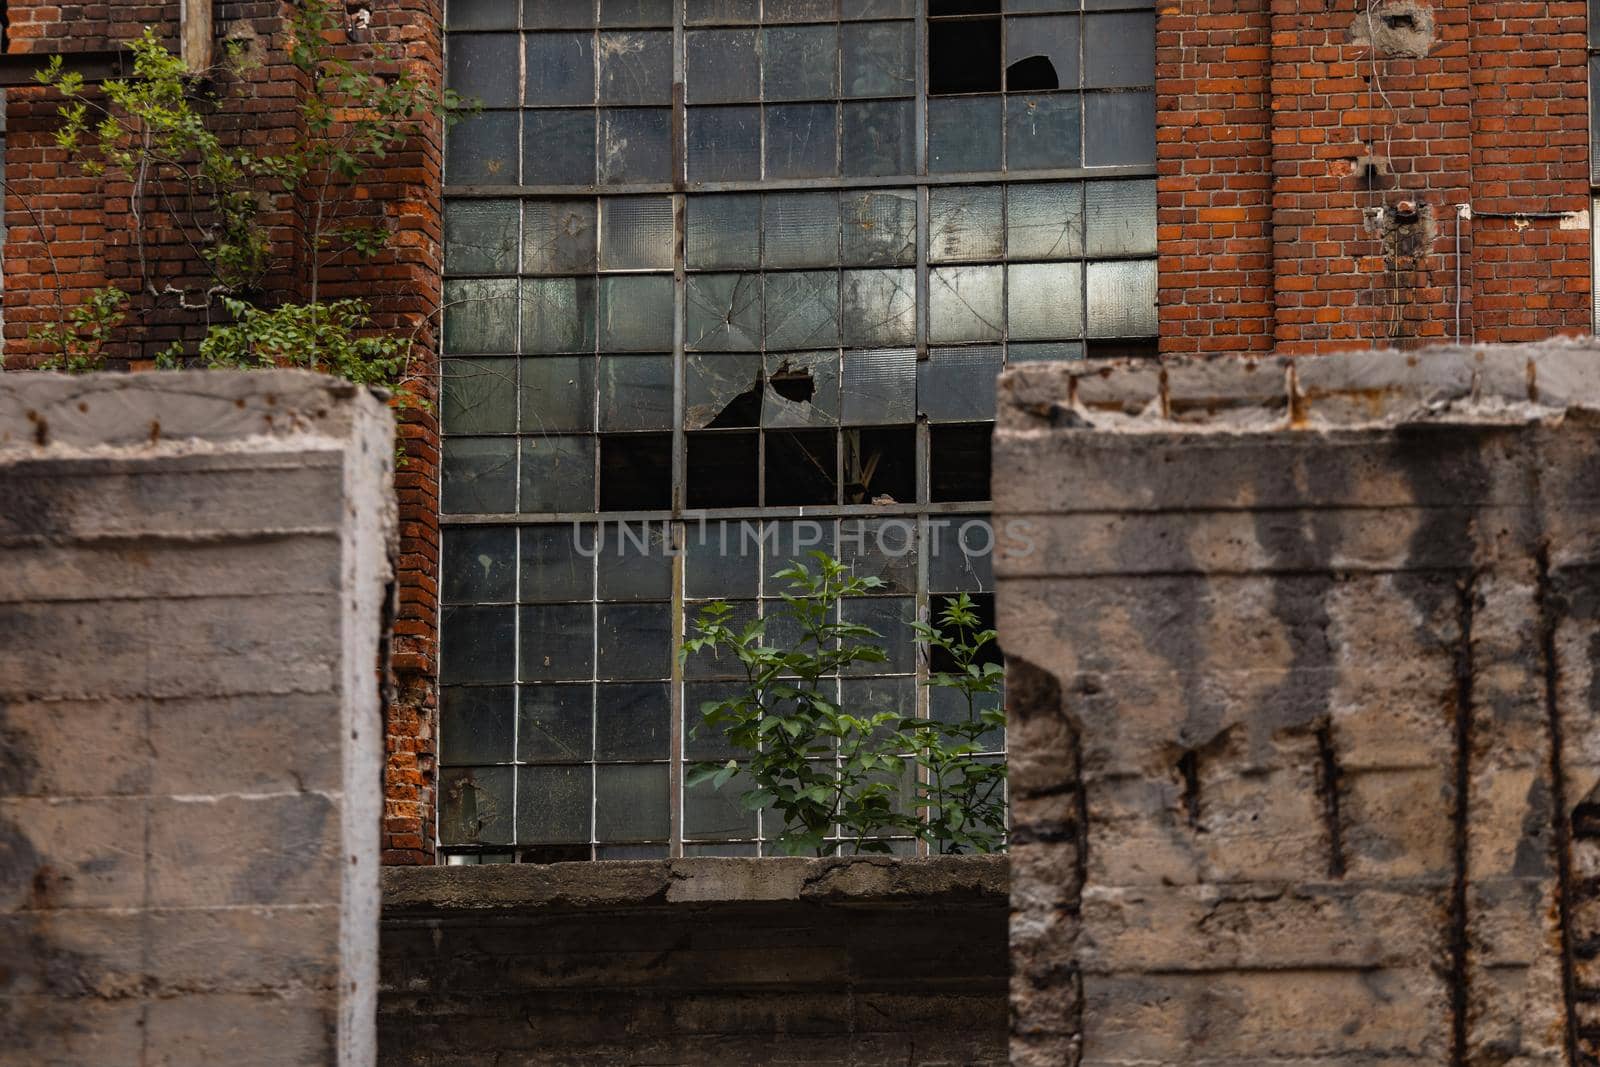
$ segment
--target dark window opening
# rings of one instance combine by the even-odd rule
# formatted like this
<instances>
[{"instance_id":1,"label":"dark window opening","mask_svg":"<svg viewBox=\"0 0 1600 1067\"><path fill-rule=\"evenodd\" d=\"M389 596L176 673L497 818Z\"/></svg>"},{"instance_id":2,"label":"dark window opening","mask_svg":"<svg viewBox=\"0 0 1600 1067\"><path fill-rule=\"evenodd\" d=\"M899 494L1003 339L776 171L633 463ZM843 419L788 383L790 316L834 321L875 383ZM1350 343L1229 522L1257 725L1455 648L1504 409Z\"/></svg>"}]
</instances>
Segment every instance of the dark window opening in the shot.
<instances>
[{"instance_id":1,"label":"dark window opening","mask_svg":"<svg viewBox=\"0 0 1600 1067\"><path fill-rule=\"evenodd\" d=\"M771 506L787 506L832 504L836 502L836 439L833 430L818 431L769 432L766 439L766 505Z\"/></svg>"},{"instance_id":2,"label":"dark window opening","mask_svg":"<svg viewBox=\"0 0 1600 1067\"><path fill-rule=\"evenodd\" d=\"M999 13L1000 8L1000 0L929 0L929 15L935 17Z\"/></svg>"},{"instance_id":3,"label":"dark window opening","mask_svg":"<svg viewBox=\"0 0 1600 1067\"><path fill-rule=\"evenodd\" d=\"M1006 70L1006 90L1013 92L1032 92L1054 90L1060 88L1058 75L1054 65L1048 56L1038 55L1027 57L1012 64Z\"/></svg>"},{"instance_id":4,"label":"dark window opening","mask_svg":"<svg viewBox=\"0 0 1600 1067\"><path fill-rule=\"evenodd\" d=\"M990 498L991 448L992 423L936 425L930 428L930 495L933 502L980 501Z\"/></svg>"},{"instance_id":5,"label":"dark window opening","mask_svg":"<svg viewBox=\"0 0 1600 1067\"><path fill-rule=\"evenodd\" d=\"M996 92L1001 89L1001 25L998 19L980 19L929 23L929 75L928 92L933 95Z\"/></svg>"},{"instance_id":6,"label":"dark window opening","mask_svg":"<svg viewBox=\"0 0 1600 1067\"><path fill-rule=\"evenodd\" d=\"M671 434L632 434L628 435L601 435L600 440L600 462L601 468L600 511L665 510L671 507L671 462L673 439Z\"/></svg>"},{"instance_id":7,"label":"dark window opening","mask_svg":"<svg viewBox=\"0 0 1600 1067\"><path fill-rule=\"evenodd\" d=\"M816 388L810 368L804 367L792 367L789 361L785 360L773 373L770 380L771 387L780 397L795 403L810 403L815 395Z\"/></svg>"},{"instance_id":8,"label":"dark window opening","mask_svg":"<svg viewBox=\"0 0 1600 1067\"><path fill-rule=\"evenodd\" d=\"M916 436L914 427L854 429L845 431L845 504L873 504L908 503L916 502Z\"/></svg>"},{"instance_id":9,"label":"dark window opening","mask_svg":"<svg viewBox=\"0 0 1600 1067\"><path fill-rule=\"evenodd\" d=\"M750 388L738 394L731 400L706 424L706 428L732 428L755 427L759 424L762 394L762 384L759 374Z\"/></svg>"},{"instance_id":10,"label":"dark window opening","mask_svg":"<svg viewBox=\"0 0 1600 1067\"><path fill-rule=\"evenodd\" d=\"M687 435L687 506L691 508L753 507L758 505L759 436L753 433L696 433Z\"/></svg>"},{"instance_id":11,"label":"dark window opening","mask_svg":"<svg viewBox=\"0 0 1600 1067\"><path fill-rule=\"evenodd\" d=\"M974 612L978 617L977 630L995 629L995 599L992 593L969 594ZM931 672L957 673L959 668L949 653L943 649L931 648L929 655L929 668ZM991 641L981 650L976 662L981 665L991 663L1003 666L1003 654L997 641ZM943 628L943 614L953 597L933 595L930 605L931 622ZM964 636L969 642L974 633L970 631Z\"/></svg>"},{"instance_id":12,"label":"dark window opening","mask_svg":"<svg viewBox=\"0 0 1600 1067\"><path fill-rule=\"evenodd\" d=\"M525 849L521 853L521 862L525 863L542 864L562 862L581 862L590 860L590 846L586 844L574 844L570 845L551 845Z\"/></svg>"},{"instance_id":13,"label":"dark window opening","mask_svg":"<svg viewBox=\"0 0 1600 1067\"><path fill-rule=\"evenodd\" d=\"M1159 354L1158 340L1153 338L1129 340L1091 340L1087 342L1085 354L1087 358L1156 358Z\"/></svg>"}]
</instances>

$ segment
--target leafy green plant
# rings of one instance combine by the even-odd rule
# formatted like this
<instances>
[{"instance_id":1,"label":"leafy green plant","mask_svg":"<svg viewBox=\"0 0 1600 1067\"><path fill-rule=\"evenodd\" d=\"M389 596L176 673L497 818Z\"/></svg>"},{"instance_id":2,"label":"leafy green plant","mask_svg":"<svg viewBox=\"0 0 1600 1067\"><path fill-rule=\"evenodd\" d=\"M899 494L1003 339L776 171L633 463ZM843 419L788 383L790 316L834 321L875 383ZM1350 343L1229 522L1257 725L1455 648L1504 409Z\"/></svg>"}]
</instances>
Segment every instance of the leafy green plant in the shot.
<instances>
[{"instance_id":1,"label":"leafy green plant","mask_svg":"<svg viewBox=\"0 0 1600 1067\"><path fill-rule=\"evenodd\" d=\"M46 324L35 331L34 336L43 340L54 348L56 353L43 362L40 369L63 371L67 373L84 373L102 368L104 364L104 347L125 319L128 300L126 293L117 288L101 288L92 292L78 305L68 310L64 321Z\"/></svg>"}]
</instances>

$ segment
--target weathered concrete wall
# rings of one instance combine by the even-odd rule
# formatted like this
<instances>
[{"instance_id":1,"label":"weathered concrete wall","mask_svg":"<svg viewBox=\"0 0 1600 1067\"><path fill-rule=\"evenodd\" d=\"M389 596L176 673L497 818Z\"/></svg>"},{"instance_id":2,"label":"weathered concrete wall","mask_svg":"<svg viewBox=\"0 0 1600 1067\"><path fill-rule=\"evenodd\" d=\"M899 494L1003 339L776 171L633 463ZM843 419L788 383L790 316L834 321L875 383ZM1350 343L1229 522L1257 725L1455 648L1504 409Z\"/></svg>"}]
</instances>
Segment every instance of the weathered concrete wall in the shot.
<instances>
[{"instance_id":1,"label":"weathered concrete wall","mask_svg":"<svg viewBox=\"0 0 1600 1067\"><path fill-rule=\"evenodd\" d=\"M301 372L195 373L127 375L0 375L0 1064L37 1067L369 1065L373 1064L382 739L377 672L393 524L393 425L380 399L327 377Z\"/></svg>"},{"instance_id":2,"label":"weathered concrete wall","mask_svg":"<svg viewBox=\"0 0 1600 1067\"><path fill-rule=\"evenodd\" d=\"M1600 348L1592 343L1249 362L1025 366L1004 376L994 470L997 527L1014 533L997 562L1000 638L1011 660L1013 1064L1227 1063L1546 1064L1594 1062L1600 995L1600 821L1594 792L1600 749Z\"/></svg>"},{"instance_id":3,"label":"weathered concrete wall","mask_svg":"<svg viewBox=\"0 0 1600 1067\"><path fill-rule=\"evenodd\" d=\"M711 860L385 869L379 1056L385 1067L467 1067L481 1064L735 1067L867 1065L998 1065L1006 1062L1006 860L1002 857L950 857L927 860Z\"/></svg>"}]
</instances>

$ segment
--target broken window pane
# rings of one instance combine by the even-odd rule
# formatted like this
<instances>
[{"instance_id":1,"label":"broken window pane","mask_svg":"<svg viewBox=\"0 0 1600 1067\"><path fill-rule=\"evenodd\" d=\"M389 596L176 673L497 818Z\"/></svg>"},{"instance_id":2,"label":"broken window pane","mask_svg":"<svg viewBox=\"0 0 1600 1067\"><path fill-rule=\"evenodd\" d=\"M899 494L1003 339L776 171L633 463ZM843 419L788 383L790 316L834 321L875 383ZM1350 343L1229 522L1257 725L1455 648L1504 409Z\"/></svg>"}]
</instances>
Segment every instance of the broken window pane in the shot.
<instances>
[{"instance_id":1,"label":"broken window pane","mask_svg":"<svg viewBox=\"0 0 1600 1067\"><path fill-rule=\"evenodd\" d=\"M517 134L519 117L516 111L484 111L464 118L447 130L445 167L448 182L458 185L480 184L513 185L518 182L517 163L518 159Z\"/></svg>"},{"instance_id":2,"label":"broken window pane","mask_svg":"<svg viewBox=\"0 0 1600 1067\"><path fill-rule=\"evenodd\" d=\"M516 403L517 369L515 360L507 359L470 360L466 359L441 360L441 423L443 431L450 434L495 433L515 433L517 420Z\"/></svg>"},{"instance_id":3,"label":"broken window pane","mask_svg":"<svg viewBox=\"0 0 1600 1067\"><path fill-rule=\"evenodd\" d=\"M764 280L764 304L765 312L764 347L769 350L813 348L838 344L839 318L839 275L835 272L791 272L767 275Z\"/></svg>"},{"instance_id":4,"label":"broken window pane","mask_svg":"<svg viewBox=\"0 0 1600 1067\"><path fill-rule=\"evenodd\" d=\"M462 606L442 607L440 614L442 650L440 669L440 684L459 684L505 683L513 680L515 671L515 609L508 606Z\"/></svg>"},{"instance_id":5,"label":"broken window pane","mask_svg":"<svg viewBox=\"0 0 1600 1067\"><path fill-rule=\"evenodd\" d=\"M1084 86L1091 88L1149 86L1154 84L1154 50L1151 46L1155 33L1155 14L1145 11L1085 15L1084 20Z\"/></svg>"},{"instance_id":6,"label":"broken window pane","mask_svg":"<svg viewBox=\"0 0 1600 1067\"><path fill-rule=\"evenodd\" d=\"M587 842L590 837L592 769L587 766L555 765L551 766L529 766L517 768L517 826L519 843Z\"/></svg>"},{"instance_id":7,"label":"broken window pane","mask_svg":"<svg viewBox=\"0 0 1600 1067\"><path fill-rule=\"evenodd\" d=\"M761 423L765 426L825 426L837 424L839 416L840 360L837 350L798 352L768 355L766 359L767 376L766 387L762 400Z\"/></svg>"},{"instance_id":8,"label":"broken window pane","mask_svg":"<svg viewBox=\"0 0 1600 1067\"><path fill-rule=\"evenodd\" d=\"M699 274L688 277L685 347L692 350L719 351L753 350L759 347L761 311L761 277L754 274Z\"/></svg>"},{"instance_id":9,"label":"broken window pane","mask_svg":"<svg viewBox=\"0 0 1600 1067\"><path fill-rule=\"evenodd\" d=\"M516 442L514 438L470 438L454 437L442 441L441 512L467 514L508 513L516 510Z\"/></svg>"},{"instance_id":10,"label":"broken window pane","mask_svg":"<svg viewBox=\"0 0 1600 1067\"><path fill-rule=\"evenodd\" d=\"M917 522L912 518L868 519L841 519L839 535L840 560L848 565L852 573L859 577L876 577L884 583L879 593L912 593L916 591L918 569Z\"/></svg>"},{"instance_id":11,"label":"broken window pane","mask_svg":"<svg viewBox=\"0 0 1600 1067\"><path fill-rule=\"evenodd\" d=\"M764 262L770 268L815 267L836 266L839 260L839 217L838 194L832 192L766 194L761 230L764 246Z\"/></svg>"},{"instance_id":12,"label":"broken window pane","mask_svg":"<svg viewBox=\"0 0 1600 1067\"><path fill-rule=\"evenodd\" d=\"M528 106L587 105L595 101L595 53L592 33L540 33L526 35L526 102ZM511 64L493 71L494 77L504 84L516 85L514 79L506 76L516 69L514 55Z\"/></svg>"},{"instance_id":13,"label":"broken window pane","mask_svg":"<svg viewBox=\"0 0 1600 1067\"><path fill-rule=\"evenodd\" d=\"M967 262L996 259L1002 254L1003 232L1001 190L1000 186L952 186L931 188L929 192L929 262Z\"/></svg>"},{"instance_id":14,"label":"broken window pane","mask_svg":"<svg viewBox=\"0 0 1600 1067\"><path fill-rule=\"evenodd\" d=\"M834 97L837 92L839 53L838 29L832 25L818 26L770 27L763 30L762 80L764 99L768 101L825 100Z\"/></svg>"},{"instance_id":15,"label":"broken window pane","mask_svg":"<svg viewBox=\"0 0 1600 1067\"><path fill-rule=\"evenodd\" d=\"M833 103L820 104L795 104L766 107L765 176L770 179L831 177L837 173L838 138L837 109Z\"/></svg>"},{"instance_id":16,"label":"broken window pane","mask_svg":"<svg viewBox=\"0 0 1600 1067\"><path fill-rule=\"evenodd\" d=\"M888 503L911 503L917 500L915 429L907 427L849 430L842 435L844 458L844 500L845 504Z\"/></svg>"},{"instance_id":17,"label":"broken window pane","mask_svg":"<svg viewBox=\"0 0 1600 1067\"><path fill-rule=\"evenodd\" d=\"M999 96L933 98L928 101L928 155L930 171L934 173L997 172L1002 170L1003 98Z\"/></svg>"},{"instance_id":18,"label":"broken window pane","mask_svg":"<svg viewBox=\"0 0 1600 1067\"><path fill-rule=\"evenodd\" d=\"M449 764L510 762L513 757L513 733L515 726L515 690L513 686L475 687L446 686L440 689L440 762Z\"/></svg>"},{"instance_id":19,"label":"broken window pane","mask_svg":"<svg viewBox=\"0 0 1600 1067\"><path fill-rule=\"evenodd\" d=\"M519 203L513 200L451 200L444 205L445 272L453 274L508 274L516 271L519 230Z\"/></svg>"},{"instance_id":20,"label":"broken window pane","mask_svg":"<svg viewBox=\"0 0 1600 1067\"><path fill-rule=\"evenodd\" d=\"M600 13L600 26L607 27L642 26L671 27L675 0L601 0Z\"/></svg>"},{"instance_id":21,"label":"broken window pane","mask_svg":"<svg viewBox=\"0 0 1600 1067\"><path fill-rule=\"evenodd\" d=\"M686 266L691 269L716 268L753 268L759 266L762 198L759 194L689 196L686 202Z\"/></svg>"},{"instance_id":22,"label":"broken window pane","mask_svg":"<svg viewBox=\"0 0 1600 1067\"><path fill-rule=\"evenodd\" d=\"M449 354L510 352L516 351L516 320L517 302L515 279L451 279L444 283L444 308L443 350Z\"/></svg>"},{"instance_id":23,"label":"broken window pane","mask_svg":"<svg viewBox=\"0 0 1600 1067\"><path fill-rule=\"evenodd\" d=\"M843 105L843 174L852 177L908 175L914 170L913 104L908 100L848 102Z\"/></svg>"},{"instance_id":24,"label":"broken window pane","mask_svg":"<svg viewBox=\"0 0 1600 1067\"><path fill-rule=\"evenodd\" d=\"M1083 186L1079 183L1043 183L1039 184L1014 184L1007 187L1007 253L1010 259L1056 259L1076 257L1083 255Z\"/></svg>"},{"instance_id":25,"label":"broken window pane","mask_svg":"<svg viewBox=\"0 0 1600 1067\"><path fill-rule=\"evenodd\" d=\"M602 241L599 252L600 269L606 271L672 269L674 250L674 216L671 197L615 197L602 199L600 204Z\"/></svg>"},{"instance_id":26,"label":"broken window pane","mask_svg":"<svg viewBox=\"0 0 1600 1067\"><path fill-rule=\"evenodd\" d=\"M765 505L772 506L827 505L837 503L836 436L832 430L814 431L777 431L766 434L765 469Z\"/></svg>"},{"instance_id":27,"label":"broken window pane","mask_svg":"<svg viewBox=\"0 0 1600 1067\"><path fill-rule=\"evenodd\" d=\"M523 682L589 680L593 675L595 629L593 604L551 604L523 606L520 610L520 678Z\"/></svg>"},{"instance_id":28,"label":"broken window pane","mask_svg":"<svg viewBox=\"0 0 1600 1067\"><path fill-rule=\"evenodd\" d=\"M518 5L512 0L450 0L446 9L445 26L447 30L478 30L511 29L516 27Z\"/></svg>"},{"instance_id":29,"label":"broken window pane","mask_svg":"<svg viewBox=\"0 0 1600 1067\"><path fill-rule=\"evenodd\" d=\"M918 404L920 412L933 422L971 421L995 418L996 379L1004 367L1004 352L999 346L973 346L932 350L929 359L918 363Z\"/></svg>"},{"instance_id":30,"label":"broken window pane","mask_svg":"<svg viewBox=\"0 0 1600 1067\"><path fill-rule=\"evenodd\" d=\"M670 831L667 764L621 764L596 766L595 837L600 841L664 839Z\"/></svg>"},{"instance_id":31,"label":"broken window pane","mask_svg":"<svg viewBox=\"0 0 1600 1067\"><path fill-rule=\"evenodd\" d=\"M439 831L441 843L446 845L507 844L513 841L512 783L514 771L508 767L480 767L476 768L447 768L441 772L439 788Z\"/></svg>"},{"instance_id":32,"label":"broken window pane","mask_svg":"<svg viewBox=\"0 0 1600 1067\"><path fill-rule=\"evenodd\" d=\"M593 278L549 278L545 279L523 279L522 284L522 327L521 350L530 353L576 353L593 351L595 338L595 283Z\"/></svg>"},{"instance_id":33,"label":"broken window pane","mask_svg":"<svg viewBox=\"0 0 1600 1067\"><path fill-rule=\"evenodd\" d=\"M600 528L589 524L565 523L561 524L522 526L521 531L520 558L520 577L521 599L526 602L554 602L591 599L594 591L592 556L596 553Z\"/></svg>"},{"instance_id":34,"label":"broken window pane","mask_svg":"<svg viewBox=\"0 0 1600 1067\"><path fill-rule=\"evenodd\" d=\"M686 35L687 100L690 105L713 103L739 103L758 100L760 79L756 31L752 29L717 29L692 31Z\"/></svg>"},{"instance_id":35,"label":"broken window pane","mask_svg":"<svg viewBox=\"0 0 1600 1067\"><path fill-rule=\"evenodd\" d=\"M1007 168L1012 171L1072 167L1079 166L1082 121L1078 94L1007 97Z\"/></svg>"},{"instance_id":36,"label":"broken window pane","mask_svg":"<svg viewBox=\"0 0 1600 1067\"><path fill-rule=\"evenodd\" d=\"M1088 336L1093 338L1153 336L1158 333L1156 305L1157 273L1155 260L1116 262L1095 262L1087 265Z\"/></svg>"},{"instance_id":37,"label":"broken window pane","mask_svg":"<svg viewBox=\"0 0 1600 1067\"><path fill-rule=\"evenodd\" d=\"M898 270L850 270L842 273L841 327L844 344L854 346L905 345L915 341L915 274L911 269Z\"/></svg>"},{"instance_id":38,"label":"broken window pane","mask_svg":"<svg viewBox=\"0 0 1600 1067\"><path fill-rule=\"evenodd\" d=\"M603 679L665 679L671 675L671 605L663 603L605 603L598 606L596 676ZM666 726L666 716L663 710L662 725Z\"/></svg>"},{"instance_id":39,"label":"broken window pane","mask_svg":"<svg viewBox=\"0 0 1600 1067\"><path fill-rule=\"evenodd\" d=\"M600 462L601 468L600 511L664 510L672 506L672 434L611 434L600 437Z\"/></svg>"},{"instance_id":40,"label":"broken window pane","mask_svg":"<svg viewBox=\"0 0 1600 1067\"><path fill-rule=\"evenodd\" d=\"M1154 163L1155 158L1155 117L1154 96L1152 92L1102 92L1085 95L1085 165L1090 166Z\"/></svg>"},{"instance_id":41,"label":"broken window pane","mask_svg":"<svg viewBox=\"0 0 1600 1067\"><path fill-rule=\"evenodd\" d=\"M445 603L480 602L509 602L515 599L516 568L516 529L512 527L452 527L445 533L442 546L441 597Z\"/></svg>"},{"instance_id":42,"label":"broken window pane","mask_svg":"<svg viewBox=\"0 0 1600 1067\"><path fill-rule=\"evenodd\" d=\"M1007 292L1009 337L1020 340L1046 340L1079 338L1083 335L1082 265L1077 263L1025 264L1008 266L1008 287Z\"/></svg>"},{"instance_id":43,"label":"broken window pane","mask_svg":"<svg viewBox=\"0 0 1600 1067\"><path fill-rule=\"evenodd\" d=\"M930 317L929 322L929 339L935 343L999 340L1003 337L1003 268L999 266L936 267L930 271L929 290Z\"/></svg>"},{"instance_id":44,"label":"broken window pane","mask_svg":"<svg viewBox=\"0 0 1600 1067\"><path fill-rule=\"evenodd\" d=\"M689 356L686 361L685 429L754 427L759 424L762 401L762 360L758 354L707 354Z\"/></svg>"},{"instance_id":45,"label":"broken window pane","mask_svg":"<svg viewBox=\"0 0 1600 1067\"><path fill-rule=\"evenodd\" d=\"M882 266L915 264L916 258L916 234L917 220L916 193L910 190L846 190L841 195L841 210L843 227L842 248L843 263L847 266Z\"/></svg>"},{"instance_id":46,"label":"broken window pane","mask_svg":"<svg viewBox=\"0 0 1600 1067\"><path fill-rule=\"evenodd\" d=\"M534 274L563 274L588 273L596 269L596 239L595 206L592 199L532 200L524 202L525 222L522 258L524 272Z\"/></svg>"},{"instance_id":47,"label":"broken window pane","mask_svg":"<svg viewBox=\"0 0 1600 1067\"><path fill-rule=\"evenodd\" d=\"M1079 84L1079 17L1070 15L1035 18L1009 18L1006 25L1007 63L1006 89L1012 92L1035 92L1059 89L1076 89Z\"/></svg>"},{"instance_id":48,"label":"broken window pane","mask_svg":"<svg viewBox=\"0 0 1600 1067\"><path fill-rule=\"evenodd\" d=\"M691 182L713 182L755 179L759 177L761 159L760 144L760 108L752 107L703 107L689 109L687 120L688 174Z\"/></svg>"},{"instance_id":49,"label":"broken window pane","mask_svg":"<svg viewBox=\"0 0 1600 1067\"><path fill-rule=\"evenodd\" d=\"M603 184L662 182L671 181L671 147L670 142L671 110L666 107L600 110L599 155L598 181Z\"/></svg>"},{"instance_id":50,"label":"broken window pane","mask_svg":"<svg viewBox=\"0 0 1600 1067\"><path fill-rule=\"evenodd\" d=\"M604 431L633 430L671 430L673 423L673 366L671 356L602 356L600 363L599 428Z\"/></svg>"},{"instance_id":51,"label":"broken window pane","mask_svg":"<svg viewBox=\"0 0 1600 1067\"><path fill-rule=\"evenodd\" d=\"M521 390L521 429L525 433L583 432L594 428L595 362L592 356L542 358L523 360Z\"/></svg>"},{"instance_id":52,"label":"broken window pane","mask_svg":"<svg viewBox=\"0 0 1600 1067\"><path fill-rule=\"evenodd\" d=\"M929 520L929 589L947 592L972 592L989 591L994 588L992 565L995 546L995 534L988 520L977 516L947 517L939 516Z\"/></svg>"},{"instance_id":53,"label":"broken window pane","mask_svg":"<svg viewBox=\"0 0 1600 1067\"><path fill-rule=\"evenodd\" d=\"M842 421L847 425L909 423L915 419L915 403L916 353L914 348L869 351L846 351L843 357L842 394Z\"/></svg>"},{"instance_id":54,"label":"broken window pane","mask_svg":"<svg viewBox=\"0 0 1600 1067\"><path fill-rule=\"evenodd\" d=\"M601 349L607 351L656 351L672 348L674 321L674 282L670 275L613 276L600 278L600 317L599 340Z\"/></svg>"},{"instance_id":55,"label":"broken window pane","mask_svg":"<svg viewBox=\"0 0 1600 1067\"><path fill-rule=\"evenodd\" d=\"M846 599L841 606L842 621L868 627L880 636L880 644L887 656L886 662L872 663L860 662L847 669L851 675L880 674L909 674L915 670L915 648L911 623L915 618L915 600L909 597L870 597Z\"/></svg>"},{"instance_id":56,"label":"broken window pane","mask_svg":"<svg viewBox=\"0 0 1600 1067\"><path fill-rule=\"evenodd\" d=\"M754 433L731 433L714 431L688 433L686 444L686 506L693 508L752 507L758 505L758 435Z\"/></svg>"},{"instance_id":57,"label":"broken window pane","mask_svg":"<svg viewBox=\"0 0 1600 1067\"><path fill-rule=\"evenodd\" d=\"M521 437L520 512L579 512L592 510L594 504L594 439L590 437L564 436Z\"/></svg>"},{"instance_id":58,"label":"broken window pane","mask_svg":"<svg viewBox=\"0 0 1600 1067\"><path fill-rule=\"evenodd\" d=\"M669 528L666 523L622 522L605 528L597 557L598 596L603 600L666 600L672 595L672 561L669 551Z\"/></svg>"},{"instance_id":59,"label":"broken window pane","mask_svg":"<svg viewBox=\"0 0 1600 1067\"><path fill-rule=\"evenodd\" d=\"M1090 256L1119 256L1133 254L1154 254L1156 250L1156 190L1154 180L1092 182L1087 185L1087 211L1086 254Z\"/></svg>"},{"instance_id":60,"label":"broken window pane","mask_svg":"<svg viewBox=\"0 0 1600 1067\"><path fill-rule=\"evenodd\" d=\"M915 38L912 22L865 22L842 26L842 96L850 97L904 96L914 92L914 66Z\"/></svg>"},{"instance_id":61,"label":"broken window pane","mask_svg":"<svg viewBox=\"0 0 1600 1067\"><path fill-rule=\"evenodd\" d=\"M991 19L952 21L931 21L928 26L928 92L934 95L994 92L1001 90L1001 26L999 18ZM988 10L999 10L997 4Z\"/></svg>"},{"instance_id":62,"label":"broken window pane","mask_svg":"<svg viewBox=\"0 0 1600 1067\"><path fill-rule=\"evenodd\" d=\"M591 185L595 180L596 120L594 110L527 110L523 112L523 157L522 183L526 185ZM493 184L510 184L516 181L513 152L499 177L485 180ZM459 130L472 120L466 120L453 128L452 132ZM451 181L463 181L459 176L452 175Z\"/></svg>"},{"instance_id":63,"label":"broken window pane","mask_svg":"<svg viewBox=\"0 0 1600 1067\"><path fill-rule=\"evenodd\" d=\"M984 501L990 498L990 481L992 422L972 425L937 425L930 428L929 460L930 464L930 499L935 502Z\"/></svg>"},{"instance_id":64,"label":"broken window pane","mask_svg":"<svg viewBox=\"0 0 1600 1067\"><path fill-rule=\"evenodd\" d=\"M671 99L673 62L672 49L672 33L668 32L604 32L599 35L599 67L600 71L599 102L603 104L658 104Z\"/></svg>"},{"instance_id":65,"label":"broken window pane","mask_svg":"<svg viewBox=\"0 0 1600 1067\"><path fill-rule=\"evenodd\" d=\"M756 591L763 547L760 539L762 531L750 524L735 521L719 522L697 521L685 525L685 590L688 597L701 599L751 597ZM688 612L691 623L696 613Z\"/></svg>"},{"instance_id":66,"label":"broken window pane","mask_svg":"<svg viewBox=\"0 0 1600 1067\"><path fill-rule=\"evenodd\" d=\"M477 99L484 108L515 107L518 103L516 79L506 77L506 72L517 70L517 34L455 34L451 37L447 85L464 97Z\"/></svg>"},{"instance_id":67,"label":"broken window pane","mask_svg":"<svg viewBox=\"0 0 1600 1067\"><path fill-rule=\"evenodd\" d=\"M595 758L599 760L635 759L666 759L670 754L670 708L667 684L602 684L597 686ZM663 633L661 645L670 650L670 638Z\"/></svg>"},{"instance_id":68,"label":"broken window pane","mask_svg":"<svg viewBox=\"0 0 1600 1067\"><path fill-rule=\"evenodd\" d=\"M591 758L594 708L593 686L589 684L549 684L521 688L517 727L518 760L526 761L583 761Z\"/></svg>"}]
</instances>

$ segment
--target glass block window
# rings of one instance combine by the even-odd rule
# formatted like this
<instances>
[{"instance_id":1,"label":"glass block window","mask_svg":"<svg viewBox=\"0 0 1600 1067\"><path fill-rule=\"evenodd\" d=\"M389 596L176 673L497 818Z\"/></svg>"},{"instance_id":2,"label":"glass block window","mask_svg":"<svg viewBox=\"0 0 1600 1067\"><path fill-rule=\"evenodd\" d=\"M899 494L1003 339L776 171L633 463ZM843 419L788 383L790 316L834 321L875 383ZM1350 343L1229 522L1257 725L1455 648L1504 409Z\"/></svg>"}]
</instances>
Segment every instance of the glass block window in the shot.
<instances>
[{"instance_id":1,"label":"glass block window","mask_svg":"<svg viewBox=\"0 0 1600 1067\"><path fill-rule=\"evenodd\" d=\"M773 829L738 808L734 791L684 791L683 765L720 754L718 738L692 735L700 706L732 681L711 663L677 663L684 628L705 601L724 598L753 618L776 603L770 575L807 548L821 548L885 579L884 589L845 610L885 634L891 656L873 674L836 680L847 701L929 715L954 713L919 683L927 677L905 623L938 611L945 596L966 590L992 611L987 510L995 377L1008 362L1155 351L1154 8L1109 0L542 0L450 0L447 12L447 79L486 106L448 134L441 423L443 428L440 845L459 862L762 853Z\"/></svg>"}]
</instances>

